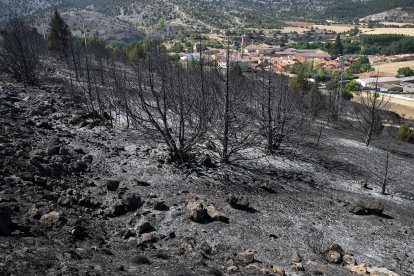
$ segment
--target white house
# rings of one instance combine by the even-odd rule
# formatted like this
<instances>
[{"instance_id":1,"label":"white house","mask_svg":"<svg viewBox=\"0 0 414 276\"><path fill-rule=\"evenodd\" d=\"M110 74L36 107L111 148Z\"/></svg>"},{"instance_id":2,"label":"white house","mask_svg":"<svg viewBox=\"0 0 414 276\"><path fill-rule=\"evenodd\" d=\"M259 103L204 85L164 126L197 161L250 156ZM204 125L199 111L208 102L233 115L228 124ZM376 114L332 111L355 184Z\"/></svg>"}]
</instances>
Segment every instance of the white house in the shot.
<instances>
[{"instance_id":1,"label":"white house","mask_svg":"<svg viewBox=\"0 0 414 276\"><path fill-rule=\"evenodd\" d=\"M402 81L398 78L394 77L378 77L380 78L374 77L370 77L372 78L359 79L355 80L363 87L375 87L375 85L378 81L378 84L398 84L398 86L401 82Z\"/></svg>"}]
</instances>

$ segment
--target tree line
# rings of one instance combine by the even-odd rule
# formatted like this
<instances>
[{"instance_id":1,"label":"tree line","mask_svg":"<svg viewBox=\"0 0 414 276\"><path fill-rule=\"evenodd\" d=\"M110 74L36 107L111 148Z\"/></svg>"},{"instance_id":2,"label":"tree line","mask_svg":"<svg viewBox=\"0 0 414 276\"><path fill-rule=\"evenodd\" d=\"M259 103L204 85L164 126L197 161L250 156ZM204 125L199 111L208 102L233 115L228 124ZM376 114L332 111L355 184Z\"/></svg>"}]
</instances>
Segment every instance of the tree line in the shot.
<instances>
[{"instance_id":1,"label":"tree line","mask_svg":"<svg viewBox=\"0 0 414 276\"><path fill-rule=\"evenodd\" d=\"M404 35L392 34L378 34L374 35L361 35L361 52L366 55L373 54L383 54L388 55L405 54L414 52L414 37Z\"/></svg>"}]
</instances>

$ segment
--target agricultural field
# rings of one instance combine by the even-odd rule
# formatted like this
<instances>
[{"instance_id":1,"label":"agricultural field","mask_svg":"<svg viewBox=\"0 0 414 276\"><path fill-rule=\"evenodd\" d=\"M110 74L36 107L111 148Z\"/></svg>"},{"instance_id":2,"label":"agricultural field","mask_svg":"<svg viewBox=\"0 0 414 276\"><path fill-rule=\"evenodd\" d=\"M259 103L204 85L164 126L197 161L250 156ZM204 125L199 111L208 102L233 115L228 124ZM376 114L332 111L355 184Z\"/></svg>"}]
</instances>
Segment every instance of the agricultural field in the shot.
<instances>
[{"instance_id":1,"label":"agricultural field","mask_svg":"<svg viewBox=\"0 0 414 276\"><path fill-rule=\"evenodd\" d=\"M405 35L414 36L414 28L375 28L377 29L372 29L374 30L363 32L366 34L401 34Z\"/></svg>"},{"instance_id":2,"label":"agricultural field","mask_svg":"<svg viewBox=\"0 0 414 276\"><path fill-rule=\"evenodd\" d=\"M385 63L377 65L374 66L375 70L380 72L383 73L391 73L395 75L397 75L397 72L399 68L405 67L409 67L414 69L414 60L410 60L412 61L395 62Z\"/></svg>"},{"instance_id":3,"label":"agricultural field","mask_svg":"<svg viewBox=\"0 0 414 276\"><path fill-rule=\"evenodd\" d=\"M388 105L387 108L388 110L396 113L402 117L406 119L413 120L414 118L414 95L393 95L389 95L389 97L387 96ZM357 92L352 93L354 96L353 101L355 102L359 102L360 100L361 94ZM412 98L412 100L400 98L400 96L402 96L405 98Z\"/></svg>"},{"instance_id":4,"label":"agricultural field","mask_svg":"<svg viewBox=\"0 0 414 276\"><path fill-rule=\"evenodd\" d=\"M356 27L357 27L361 30L363 34L402 34L407 35L414 36L414 28L397 28L393 27L375 28L369 28L365 25L340 24L332 24L328 25L322 24L314 24L303 22L287 22L288 26L281 29L283 33L289 33L295 31L299 33L304 33L312 28L316 29L329 31L333 31L337 33L342 33L347 32L351 30ZM381 22L382 24L387 25L393 26L397 25L401 27L408 24L407 23L385 22Z\"/></svg>"},{"instance_id":5,"label":"agricultural field","mask_svg":"<svg viewBox=\"0 0 414 276\"><path fill-rule=\"evenodd\" d=\"M409 23L395 22L386 22L384 21L379 23L387 26L397 26L402 27L408 25L409 25Z\"/></svg>"},{"instance_id":6,"label":"agricultural field","mask_svg":"<svg viewBox=\"0 0 414 276\"><path fill-rule=\"evenodd\" d=\"M297 27L289 26L288 27L284 27L280 30L282 30L282 33L287 33L296 32L301 34L304 33L304 32L310 30L307 28Z\"/></svg>"},{"instance_id":7,"label":"agricultural field","mask_svg":"<svg viewBox=\"0 0 414 276\"><path fill-rule=\"evenodd\" d=\"M336 25L312 25L313 28L321 30L333 31L339 33L347 32L355 28L355 25L343 24L340 24ZM364 32L370 31L371 29L366 28L362 27L359 27L360 30Z\"/></svg>"},{"instance_id":8,"label":"agricultural field","mask_svg":"<svg viewBox=\"0 0 414 276\"><path fill-rule=\"evenodd\" d=\"M389 110L395 112L400 115L400 116L410 120L414 119L414 98L413 101L401 99L392 96L390 97L389 106ZM409 95L405 95L406 98Z\"/></svg>"}]
</instances>

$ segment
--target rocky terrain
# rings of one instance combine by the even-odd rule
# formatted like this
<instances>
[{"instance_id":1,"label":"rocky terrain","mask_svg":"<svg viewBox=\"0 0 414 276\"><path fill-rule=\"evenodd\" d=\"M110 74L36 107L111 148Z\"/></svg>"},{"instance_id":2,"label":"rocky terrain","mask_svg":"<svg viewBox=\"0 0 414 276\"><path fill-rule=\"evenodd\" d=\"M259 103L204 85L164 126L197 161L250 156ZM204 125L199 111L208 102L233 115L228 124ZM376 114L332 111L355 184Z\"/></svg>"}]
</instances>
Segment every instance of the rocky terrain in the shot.
<instances>
[{"instance_id":1,"label":"rocky terrain","mask_svg":"<svg viewBox=\"0 0 414 276\"><path fill-rule=\"evenodd\" d=\"M180 168L168 162L168 155L164 146L146 141L139 132L120 125L110 127L105 120L90 112L63 88L58 86L25 87L3 78L0 84L0 275L307 275L414 275L414 197L412 180L414 175L414 150L413 145L394 143L393 154L402 170L397 181L390 186L388 195L381 195L378 183L372 183L363 162L376 157L373 151L335 129L329 129L322 144L290 150L271 157L259 157L230 165L218 165L205 156L194 166Z\"/></svg>"}]
</instances>

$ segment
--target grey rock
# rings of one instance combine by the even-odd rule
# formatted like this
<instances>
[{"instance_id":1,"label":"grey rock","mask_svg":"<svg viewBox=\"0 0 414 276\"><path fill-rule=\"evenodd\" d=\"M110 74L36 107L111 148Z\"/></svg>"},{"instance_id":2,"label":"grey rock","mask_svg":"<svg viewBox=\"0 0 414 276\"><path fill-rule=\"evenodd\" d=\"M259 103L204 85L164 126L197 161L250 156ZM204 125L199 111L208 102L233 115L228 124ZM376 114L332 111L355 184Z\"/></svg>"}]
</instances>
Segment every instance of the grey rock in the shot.
<instances>
[{"instance_id":1,"label":"grey rock","mask_svg":"<svg viewBox=\"0 0 414 276\"><path fill-rule=\"evenodd\" d=\"M364 207L361 203L355 202L351 202L346 208L348 211L356 215L362 215L366 214L366 212L365 205Z\"/></svg>"},{"instance_id":2,"label":"grey rock","mask_svg":"<svg viewBox=\"0 0 414 276\"><path fill-rule=\"evenodd\" d=\"M249 208L249 201L246 197L242 196L235 196L233 195L228 197L227 201L230 205L232 208L242 210L248 210Z\"/></svg>"},{"instance_id":3,"label":"grey rock","mask_svg":"<svg viewBox=\"0 0 414 276\"><path fill-rule=\"evenodd\" d=\"M325 258L328 262L335 264L337 264L341 263L345 254L345 252L340 245L336 244L333 244L327 248L324 252Z\"/></svg>"},{"instance_id":4,"label":"grey rock","mask_svg":"<svg viewBox=\"0 0 414 276\"><path fill-rule=\"evenodd\" d=\"M116 217L119 216L126 214L128 211L126 207L126 206L121 203L118 203L116 204L112 207L111 214Z\"/></svg>"},{"instance_id":5,"label":"grey rock","mask_svg":"<svg viewBox=\"0 0 414 276\"><path fill-rule=\"evenodd\" d=\"M301 256L297 250L296 250L292 253L291 260L293 263L297 263L302 261L302 257Z\"/></svg>"},{"instance_id":6,"label":"grey rock","mask_svg":"<svg viewBox=\"0 0 414 276\"><path fill-rule=\"evenodd\" d=\"M138 194L134 193L125 193L122 199L122 204L127 207L128 210L130 211L134 211L138 209L142 204L141 198Z\"/></svg>"},{"instance_id":7,"label":"grey rock","mask_svg":"<svg viewBox=\"0 0 414 276\"><path fill-rule=\"evenodd\" d=\"M115 191L119 188L120 182L119 180L118 180L111 179L106 181L106 186L109 191Z\"/></svg>"},{"instance_id":8,"label":"grey rock","mask_svg":"<svg viewBox=\"0 0 414 276\"><path fill-rule=\"evenodd\" d=\"M137 234L141 234L148 233L154 230L154 228L150 223L144 216L143 218L139 219L134 228L134 230Z\"/></svg>"},{"instance_id":9,"label":"grey rock","mask_svg":"<svg viewBox=\"0 0 414 276\"><path fill-rule=\"evenodd\" d=\"M371 202L370 202L366 205L366 209L369 214L380 216L383 214L384 208L384 207L382 203L378 201L373 201Z\"/></svg>"},{"instance_id":10,"label":"grey rock","mask_svg":"<svg viewBox=\"0 0 414 276\"><path fill-rule=\"evenodd\" d=\"M192 220L199 223L203 222L206 217L206 211L204 208L203 204L195 199L190 199L188 200L187 201L187 216Z\"/></svg>"}]
</instances>

